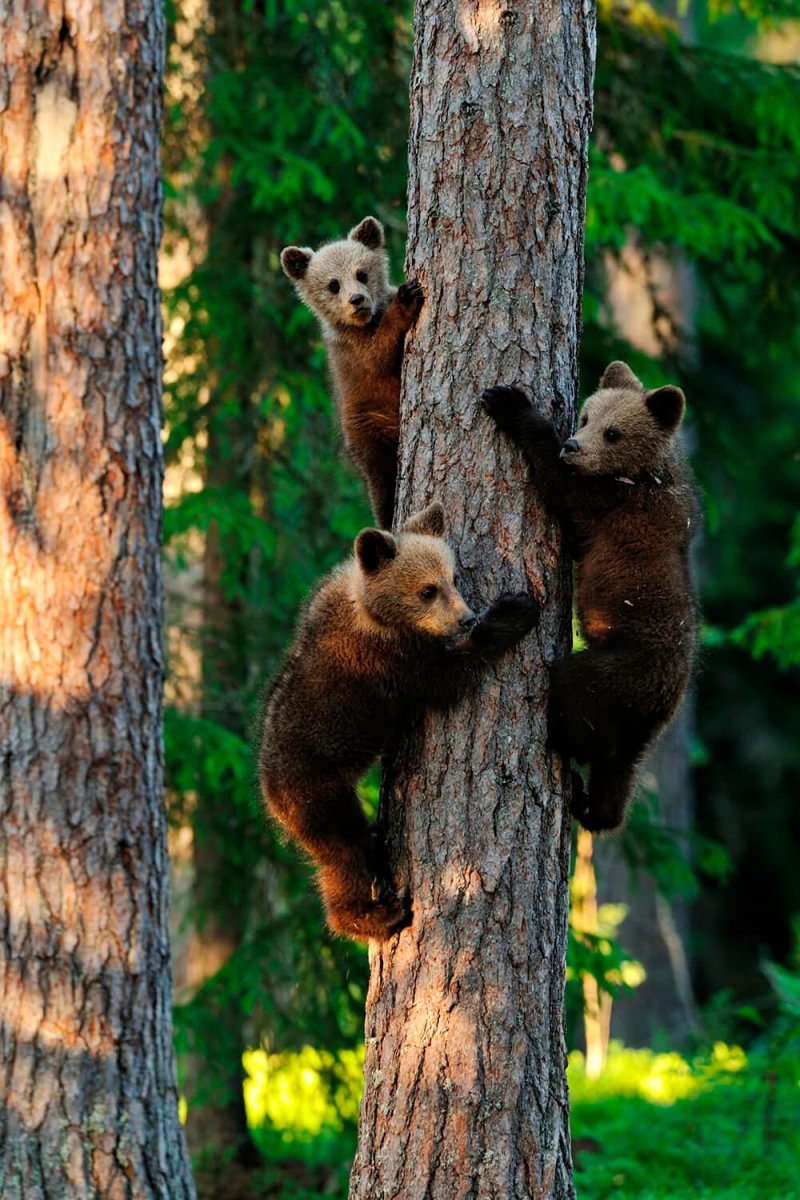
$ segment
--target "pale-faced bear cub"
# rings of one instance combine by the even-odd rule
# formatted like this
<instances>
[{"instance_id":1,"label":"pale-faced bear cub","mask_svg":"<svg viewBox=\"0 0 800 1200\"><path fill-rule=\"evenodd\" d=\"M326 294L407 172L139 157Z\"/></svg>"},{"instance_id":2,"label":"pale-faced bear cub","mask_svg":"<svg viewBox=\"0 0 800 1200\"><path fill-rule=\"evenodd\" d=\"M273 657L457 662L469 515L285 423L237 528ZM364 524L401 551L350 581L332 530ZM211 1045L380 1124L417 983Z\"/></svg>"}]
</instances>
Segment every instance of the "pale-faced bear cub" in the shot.
<instances>
[{"instance_id":1,"label":"pale-faced bear cub","mask_svg":"<svg viewBox=\"0 0 800 1200\"><path fill-rule=\"evenodd\" d=\"M259 761L262 794L272 816L305 850L319 868L318 880L331 930L359 939L384 939L407 922L408 907L392 880L385 848L375 828L366 819L355 790L356 782L387 747L392 746L413 717L429 707L445 708L454 703L484 667L517 642L538 622L539 603L527 594L505 594L476 618L455 587L453 552L443 539L444 511L438 502L407 521L396 534L368 528L356 537L354 557L337 567L316 591L300 619L293 644L269 696L263 722Z\"/></svg>"},{"instance_id":2,"label":"pale-faced bear cub","mask_svg":"<svg viewBox=\"0 0 800 1200\"><path fill-rule=\"evenodd\" d=\"M376 218L369 216L352 229L347 238L322 246L318 251L292 246L281 251L282 270L293 280L300 298L320 320L327 349L338 413L346 450L366 482L375 518L381 528L392 528L397 467L400 381L405 336L422 308L423 292L418 281L409 280L396 289L389 285L383 227Z\"/></svg>"},{"instance_id":3,"label":"pale-faced bear cub","mask_svg":"<svg viewBox=\"0 0 800 1200\"><path fill-rule=\"evenodd\" d=\"M483 407L521 449L531 467L535 486L544 505L561 520L576 564L577 611L586 649L555 662L552 666L549 723L551 744L590 769L588 795L576 774L572 814L590 831L613 830L622 824L634 786L637 761L674 715L690 681L696 652L697 606L689 559L690 542L699 522L699 506L690 473L676 438L686 404L681 389L669 386L647 391L625 363L615 361L605 370L598 391L584 403L575 435L564 440L520 389L497 386L483 393Z\"/></svg>"}]
</instances>

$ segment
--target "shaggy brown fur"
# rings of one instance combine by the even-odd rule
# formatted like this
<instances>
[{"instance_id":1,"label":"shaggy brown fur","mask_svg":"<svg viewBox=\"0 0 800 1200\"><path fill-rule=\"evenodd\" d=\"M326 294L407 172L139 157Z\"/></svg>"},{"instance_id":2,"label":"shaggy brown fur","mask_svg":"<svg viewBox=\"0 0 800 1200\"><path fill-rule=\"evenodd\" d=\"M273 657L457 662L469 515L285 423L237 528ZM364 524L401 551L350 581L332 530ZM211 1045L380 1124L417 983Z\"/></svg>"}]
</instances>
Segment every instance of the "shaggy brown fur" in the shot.
<instances>
[{"instance_id":1,"label":"shaggy brown fur","mask_svg":"<svg viewBox=\"0 0 800 1200\"><path fill-rule=\"evenodd\" d=\"M259 762L263 797L272 816L300 843L320 869L319 883L332 930L360 939L384 939L406 922L408 905L397 893L377 830L367 822L354 787L360 777L425 707L446 707L454 703L480 670L520 639L538 621L538 601L525 594L503 596L477 619L454 586L454 554L443 539L445 513L437 503L408 521L396 535L375 529L362 530L355 542L355 557L338 567L320 586L299 622L294 644L274 685L264 716Z\"/></svg>"},{"instance_id":2,"label":"shaggy brown fur","mask_svg":"<svg viewBox=\"0 0 800 1200\"><path fill-rule=\"evenodd\" d=\"M562 444L551 422L538 413L518 388L498 387L483 393L484 408L525 453L544 504L562 520L575 557L578 617L587 648L552 664L549 731L554 746L591 767L588 794L576 775L572 812L591 831L610 830L622 824L634 785L636 762L673 716L688 686L695 657L697 608L689 561L690 540L699 522L699 509L689 471L675 438L683 417L686 402L679 388L665 387L647 392L627 365L616 361L605 370L598 392L584 403L577 433Z\"/></svg>"},{"instance_id":3,"label":"shaggy brown fur","mask_svg":"<svg viewBox=\"0 0 800 1200\"><path fill-rule=\"evenodd\" d=\"M406 281L398 290L389 285L383 228L374 217L367 217L345 239L325 245L316 252L308 248L288 247L281 254L282 269L294 282L299 296L320 320L325 338L343 438L350 457L366 481L375 517L382 528L391 528L393 518L399 430L399 398L404 339L422 307L423 293L418 281Z\"/></svg>"}]
</instances>

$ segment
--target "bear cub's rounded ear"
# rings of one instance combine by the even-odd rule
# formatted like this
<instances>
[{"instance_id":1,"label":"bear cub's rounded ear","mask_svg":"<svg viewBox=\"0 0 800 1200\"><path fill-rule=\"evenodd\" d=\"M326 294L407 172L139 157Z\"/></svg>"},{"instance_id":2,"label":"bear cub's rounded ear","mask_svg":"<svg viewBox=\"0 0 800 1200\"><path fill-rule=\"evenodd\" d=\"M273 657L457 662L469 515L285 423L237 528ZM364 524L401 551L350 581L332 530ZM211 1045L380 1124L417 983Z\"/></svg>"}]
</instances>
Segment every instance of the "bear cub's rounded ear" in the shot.
<instances>
[{"instance_id":1,"label":"bear cub's rounded ear","mask_svg":"<svg viewBox=\"0 0 800 1200\"><path fill-rule=\"evenodd\" d=\"M602 389L621 388L643 391L643 385L626 363L617 359L608 365L602 375L599 386Z\"/></svg>"},{"instance_id":2,"label":"bear cub's rounded ear","mask_svg":"<svg viewBox=\"0 0 800 1200\"><path fill-rule=\"evenodd\" d=\"M355 553L358 561L364 573L370 575L377 573L386 563L394 559L397 553L397 543L391 533L373 528L368 528L360 531L355 540Z\"/></svg>"},{"instance_id":3,"label":"bear cub's rounded ear","mask_svg":"<svg viewBox=\"0 0 800 1200\"><path fill-rule=\"evenodd\" d=\"M686 402L684 394L680 388L673 386L665 386L645 394L645 404L661 428L668 432L674 432L680 424L684 415Z\"/></svg>"},{"instance_id":4,"label":"bear cub's rounded ear","mask_svg":"<svg viewBox=\"0 0 800 1200\"><path fill-rule=\"evenodd\" d=\"M312 249L289 246L282 250L280 258L282 269L289 278L299 280L305 277L313 254Z\"/></svg>"},{"instance_id":5,"label":"bear cub's rounded ear","mask_svg":"<svg viewBox=\"0 0 800 1200\"><path fill-rule=\"evenodd\" d=\"M436 500L423 510L411 516L401 527L402 531L436 537L442 537L445 530L445 515L443 505Z\"/></svg>"},{"instance_id":6,"label":"bear cub's rounded ear","mask_svg":"<svg viewBox=\"0 0 800 1200\"><path fill-rule=\"evenodd\" d=\"M348 235L349 239L359 242L371 249L380 249L384 244L384 230L380 222L374 216L368 216L352 229Z\"/></svg>"}]
</instances>

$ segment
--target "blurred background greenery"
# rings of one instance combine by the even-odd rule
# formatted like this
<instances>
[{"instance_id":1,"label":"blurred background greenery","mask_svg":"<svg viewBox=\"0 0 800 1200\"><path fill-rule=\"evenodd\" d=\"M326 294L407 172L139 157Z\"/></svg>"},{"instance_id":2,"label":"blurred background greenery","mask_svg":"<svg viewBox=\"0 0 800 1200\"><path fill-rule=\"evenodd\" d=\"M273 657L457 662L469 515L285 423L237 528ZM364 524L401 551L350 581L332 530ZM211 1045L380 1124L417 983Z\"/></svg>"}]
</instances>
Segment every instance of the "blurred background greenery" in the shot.
<instances>
[{"instance_id":1,"label":"blurred background greenery","mask_svg":"<svg viewBox=\"0 0 800 1200\"><path fill-rule=\"evenodd\" d=\"M798 485L800 408L800 14L789 0L688 0L682 7L601 1L586 244L582 395L591 390L608 360L624 356L650 385L679 381L689 397L691 455L705 498L706 526L697 552L705 618L703 658L695 699L648 773L627 830L614 846L577 845L567 1021L578 1188L581 1197L794 1197L800 1144L800 804L800 638ZM280 248L338 237L369 212L387 227L395 280L402 278L412 5L406 0L168 0L170 36L164 145L166 224L162 266L166 343L168 640L170 664L166 737L172 850L179 1066L202 1193L212 1196L345 1196L360 1091L367 954L326 934L308 870L264 822L258 804L250 736L260 690L277 665L304 595L370 519L361 486L339 457L319 330L278 268ZM224 1161L225 1191L213 1179Z\"/></svg>"}]
</instances>

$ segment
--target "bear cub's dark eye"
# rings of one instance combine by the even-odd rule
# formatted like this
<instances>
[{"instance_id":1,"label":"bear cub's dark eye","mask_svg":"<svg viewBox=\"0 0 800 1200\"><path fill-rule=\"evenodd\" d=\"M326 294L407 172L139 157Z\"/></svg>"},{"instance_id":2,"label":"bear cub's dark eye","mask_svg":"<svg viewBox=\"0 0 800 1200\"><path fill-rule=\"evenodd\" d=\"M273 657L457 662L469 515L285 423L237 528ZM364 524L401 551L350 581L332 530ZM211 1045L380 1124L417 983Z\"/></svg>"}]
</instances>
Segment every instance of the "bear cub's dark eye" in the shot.
<instances>
[{"instance_id":1,"label":"bear cub's dark eye","mask_svg":"<svg viewBox=\"0 0 800 1200\"><path fill-rule=\"evenodd\" d=\"M328 287L329 291L333 294L339 293L340 289L340 284L338 280L334 279L329 282Z\"/></svg>"},{"instance_id":2,"label":"bear cub's dark eye","mask_svg":"<svg viewBox=\"0 0 800 1200\"><path fill-rule=\"evenodd\" d=\"M358 282L363 283L367 283L368 275L367 271L363 269L356 272L356 278Z\"/></svg>"},{"instance_id":3,"label":"bear cub's dark eye","mask_svg":"<svg viewBox=\"0 0 800 1200\"><path fill-rule=\"evenodd\" d=\"M429 585L420 591L419 596L424 600L429 601L433 600L438 593L439 588L433 585Z\"/></svg>"},{"instance_id":4,"label":"bear cub's dark eye","mask_svg":"<svg viewBox=\"0 0 800 1200\"><path fill-rule=\"evenodd\" d=\"M584 414L580 420L579 427L584 428L588 423L588 415Z\"/></svg>"},{"instance_id":5,"label":"bear cub's dark eye","mask_svg":"<svg viewBox=\"0 0 800 1200\"><path fill-rule=\"evenodd\" d=\"M604 436L606 441L612 443L619 441L622 435L619 429L615 427L610 427L605 430Z\"/></svg>"}]
</instances>

